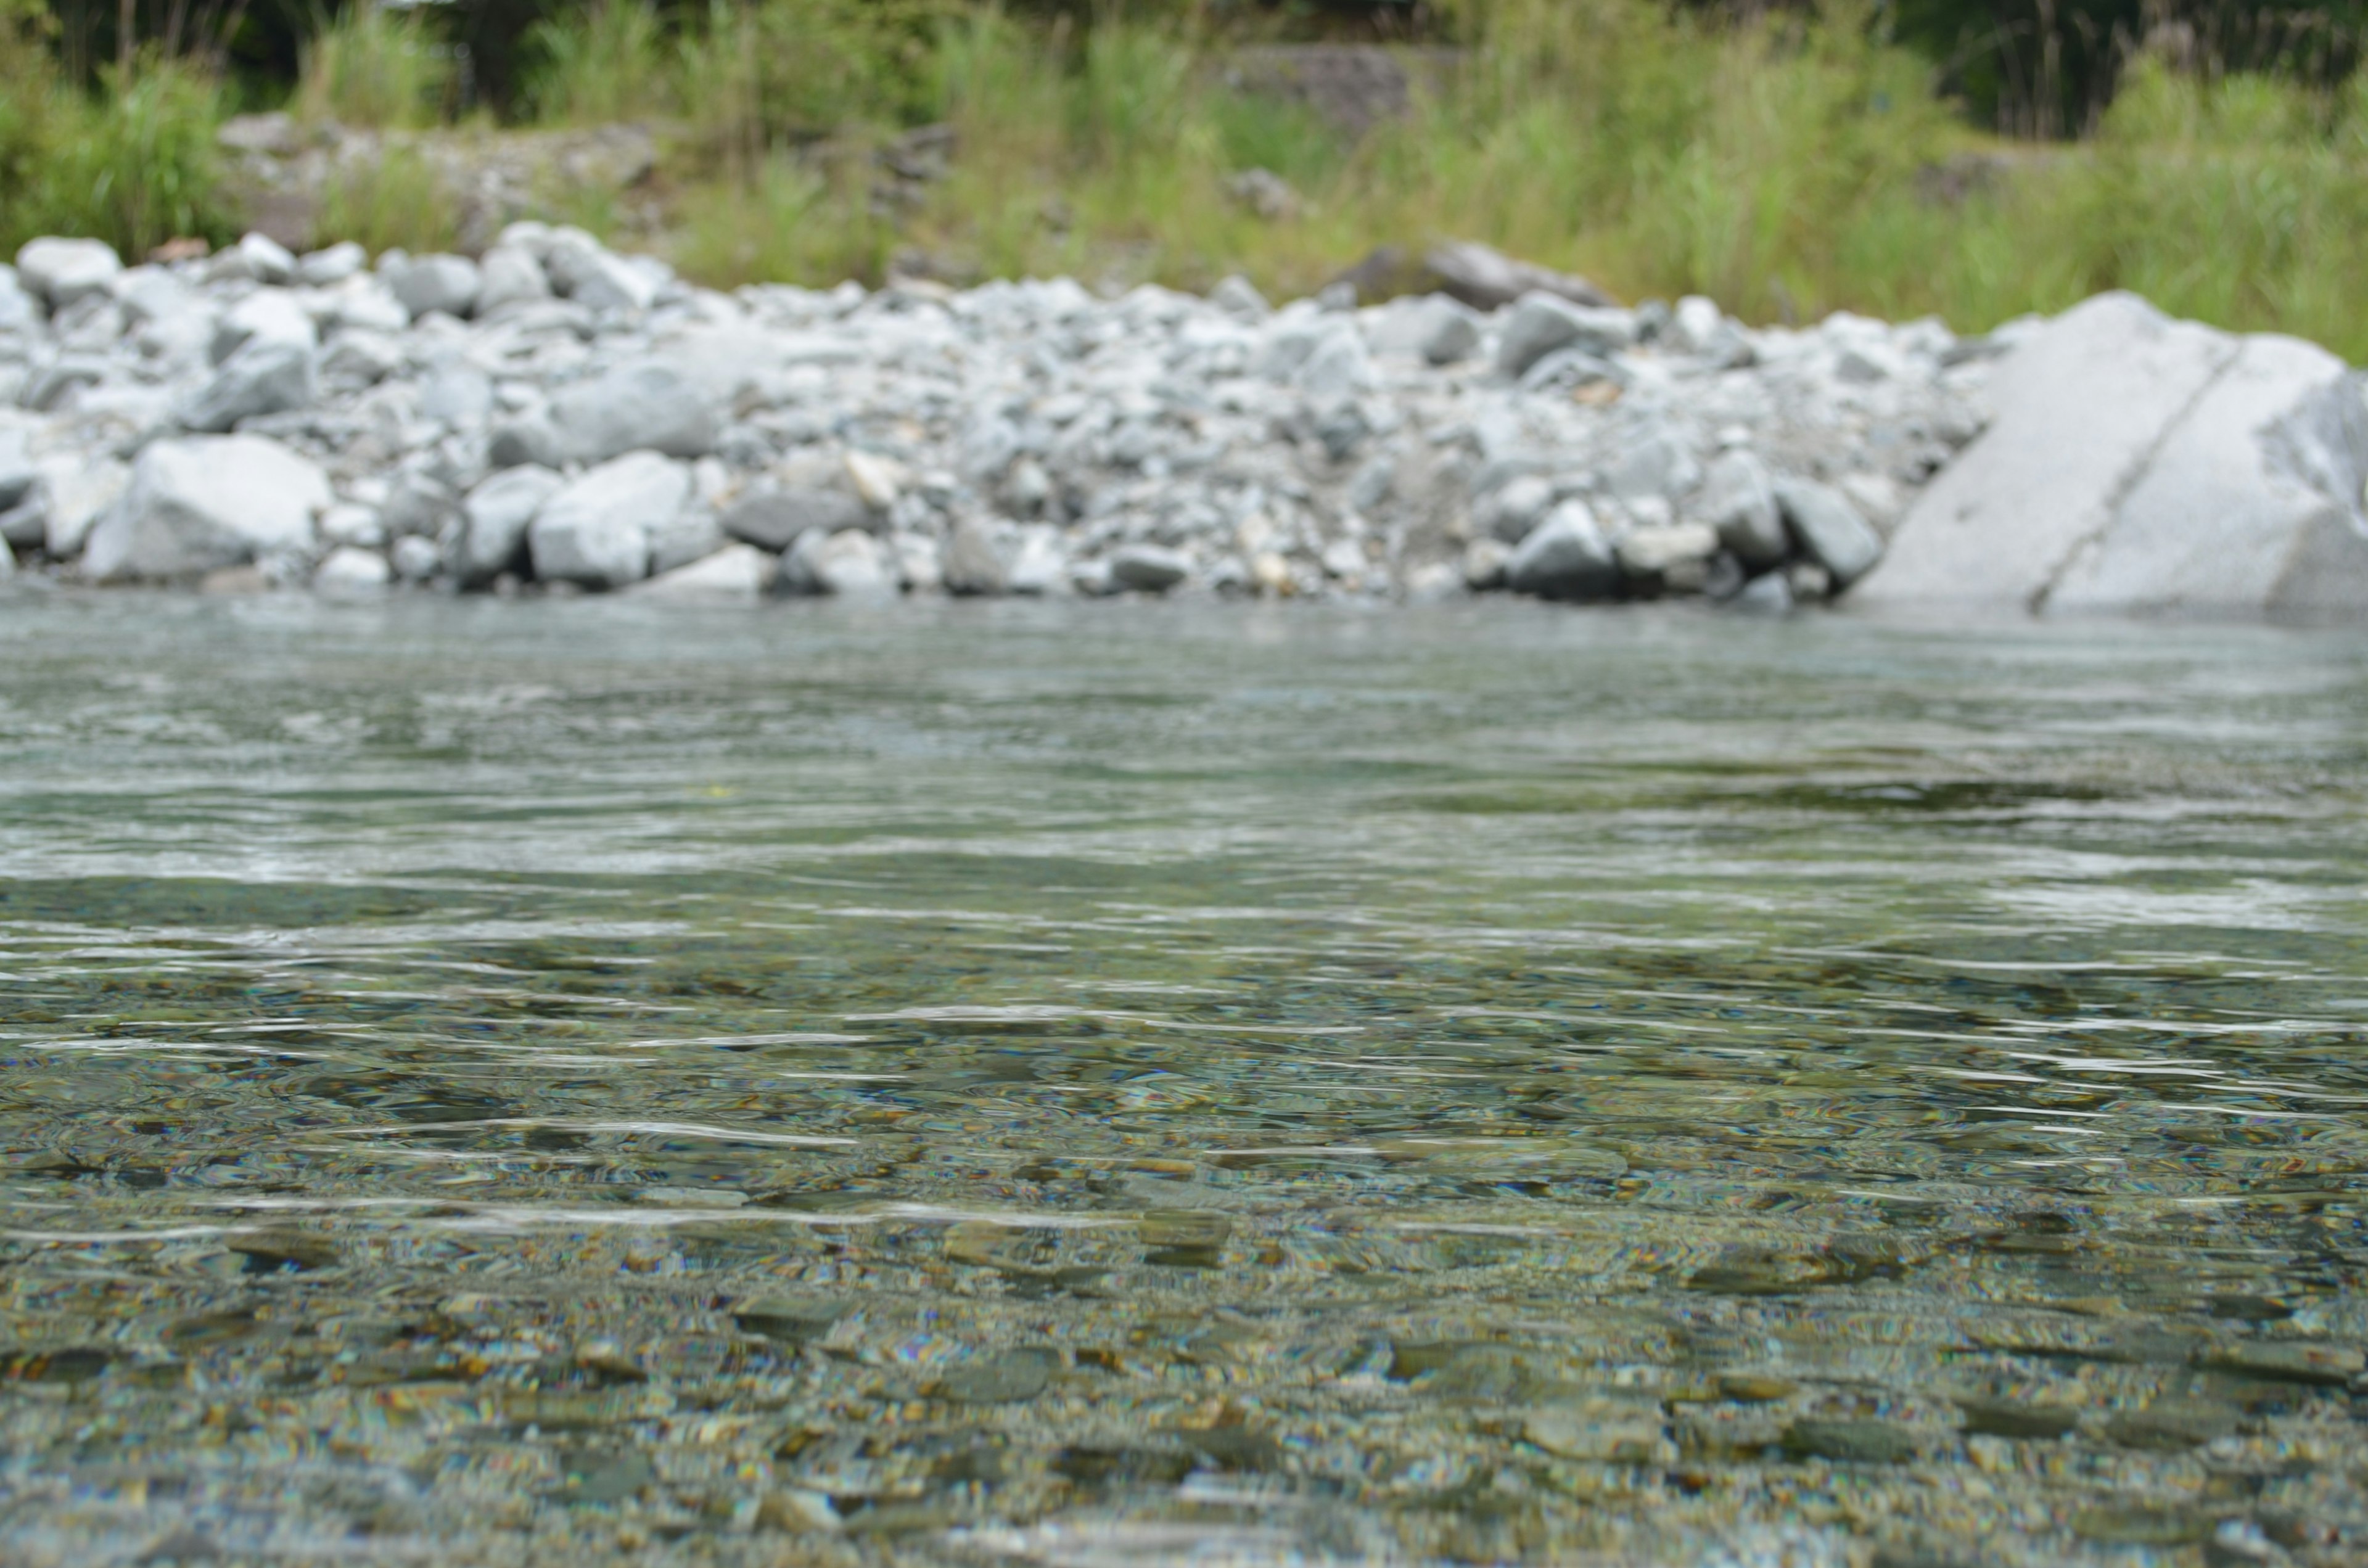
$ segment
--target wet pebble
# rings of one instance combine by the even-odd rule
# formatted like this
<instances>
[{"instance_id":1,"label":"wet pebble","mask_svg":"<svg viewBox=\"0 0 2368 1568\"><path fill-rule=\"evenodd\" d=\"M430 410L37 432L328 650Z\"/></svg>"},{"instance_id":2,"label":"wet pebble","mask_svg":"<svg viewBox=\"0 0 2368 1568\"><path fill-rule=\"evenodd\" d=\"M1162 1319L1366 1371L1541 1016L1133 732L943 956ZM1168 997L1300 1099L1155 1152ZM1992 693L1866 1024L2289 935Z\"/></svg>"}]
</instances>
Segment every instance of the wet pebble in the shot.
<instances>
[{"instance_id":1,"label":"wet pebble","mask_svg":"<svg viewBox=\"0 0 2368 1568\"><path fill-rule=\"evenodd\" d=\"M1919 1446L1914 1432L1897 1424L1875 1418L1802 1419L1786 1426L1781 1441L1787 1454L1796 1459L1813 1457L1839 1462L1861 1463L1901 1463L1916 1458Z\"/></svg>"},{"instance_id":2,"label":"wet pebble","mask_svg":"<svg viewBox=\"0 0 2368 1568\"><path fill-rule=\"evenodd\" d=\"M985 1356L951 1369L937 1380L930 1391L939 1397L958 1403L977 1404L1018 1403L1034 1399L1046 1389L1058 1360L1053 1352L1040 1348L1020 1348Z\"/></svg>"}]
</instances>

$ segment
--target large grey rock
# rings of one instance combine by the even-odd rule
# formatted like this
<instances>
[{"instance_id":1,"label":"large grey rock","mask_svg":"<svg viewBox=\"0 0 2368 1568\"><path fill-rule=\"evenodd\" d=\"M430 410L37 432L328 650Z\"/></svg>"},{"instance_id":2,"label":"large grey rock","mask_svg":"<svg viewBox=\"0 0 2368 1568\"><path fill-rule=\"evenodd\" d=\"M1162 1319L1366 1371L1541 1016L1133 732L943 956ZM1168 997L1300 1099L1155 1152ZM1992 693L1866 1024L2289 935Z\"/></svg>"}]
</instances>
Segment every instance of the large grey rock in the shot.
<instances>
[{"instance_id":1,"label":"large grey rock","mask_svg":"<svg viewBox=\"0 0 2368 1568\"><path fill-rule=\"evenodd\" d=\"M692 489L689 469L655 451L634 451L590 470L546 500L529 525L528 544L537 577L612 589L648 575L651 533L680 512Z\"/></svg>"},{"instance_id":2,"label":"large grey rock","mask_svg":"<svg viewBox=\"0 0 2368 1568\"><path fill-rule=\"evenodd\" d=\"M141 452L123 494L93 528L84 558L84 574L99 581L184 578L268 556L304 550L313 541L314 518L333 500L328 481L318 466L272 440L252 436L191 437L154 442Z\"/></svg>"},{"instance_id":3,"label":"large grey rock","mask_svg":"<svg viewBox=\"0 0 2368 1568\"><path fill-rule=\"evenodd\" d=\"M2135 610L2214 615L2293 614L2310 618L2368 619L2368 534L2358 506L2368 465L2368 419L2360 381L2332 354L2297 339L2263 335L2244 338L2233 361L2169 432L2145 473L2114 509L2111 525L2078 546L2041 607L2055 615Z\"/></svg>"},{"instance_id":4,"label":"large grey rock","mask_svg":"<svg viewBox=\"0 0 2368 1568\"><path fill-rule=\"evenodd\" d=\"M1790 541L1777 501L1773 480L1759 459L1748 451L1729 451L1712 461L1690 510L1715 531L1721 544L1748 567L1761 568L1781 564L1790 553Z\"/></svg>"},{"instance_id":5,"label":"large grey rock","mask_svg":"<svg viewBox=\"0 0 2368 1568\"><path fill-rule=\"evenodd\" d=\"M242 419L306 407L313 401L315 383L313 350L301 344L259 338L247 343L221 364L207 382L180 408L178 422L190 430L208 433L228 432Z\"/></svg>"},{"instance_id":6,"label":"large grey rock","mask_svg":"<svg viewBox=\"0 0 2368 1568\"><path fill-rule=\"evenodd\" d=\"M564 468L578 460L572 443L556 426L545 412L520 415L494 426L487 442L487 462L497 469L526 465L552 469Z\"/></svg>"},{"instance_id":7,"label":"large grey rock","mask_svg":"<svg viewBox=\"0 0 2368 1568\"><path fill-rule=\"evenodd\" d=\"M348 330L341 332L317 363L322 381L334 389L357 390L374 385L404 366L404 358L401 342L391 335L375 331Z\"/></svg>"},{"instance_id":8,"label":"large grey rock","mask_svg":"<svg viewBox=\"0 0 2368 1568\"><path fill-rule=\"evenodd\" d=\"M1514 591L1550 598L1581 600L1609 597L1620 585L1622 574L1613 551L1584 502L1574 499L1563 502L1522 540L1505 565L1505 585Z\"/></svg>"},{"instance_id":9,"label":"large grey rock","mask_svg":"<svg viewBox=\"0 0 2368 1568\"><path fill-rule=\"evenodd\" d=\"M881 598L894 595L898 583L887 552L871 534L859 528L826 535L811 531L803 536L780 562L780 586L794 593L824 594L850 598Z\"/></svg>"},{"instance_id":10,"label":"large grey rock","mask_svg":"<svg viewBox=\"0 0 2368 1568\"><path fill-rule=\"evenodd\" d=\"M1785 477L1775 483L1776 498L1787 527L1800 544L1802 553L1828 571L1837 590L1848 587L1873 568L1883 556L1883 540L1839 490L1813 482Z\"/></svg>"},{"instance_id":11,"label":"large grey rock","mask_svg":"<svg viewBox=\"0 0 2368 1568\"><path fill-rule=\"evenodd\" d=\"M1547 353L1570 346L1601 357L1633 347L1637 337L1634 317L1626 311L1582 306L1553 294L1534 292L1524 295L1512 308L1500 333L1496 368L1507 378L1518 380Z\"/></svg>"},{"instance_id":12,"label":"large grey rock","mask_svg":"<svg viewBox=\"0 0 2368 1568\"><path fill-rule=\"evenodd\" d=\"M482 586L505 572L525 568L527 531L538 510L565 485L560 474L541 465L525 465L501 470L470 491L463 504L464 525L453 564L464 586Z\"/></svg>"},{"instance_id":13,"label":"large grey rock","mask_svg":"<svg viewBox=\"0 0 2368 1568\"><path fill-rule=\"evenodd\" d=\"M475 308L483 281L477 265L462 256L431 255L409 258L389 270L384 282L415 320L434 311L456 317L467 317Z\"/></svg>"},{"instance_id":14,"label":"large grey rock","mask_svg":"<svg viewBox=\"0 0 2368 1568\"><path fill-rule=\"evenodd\" d=\"M777 552L788 550L806 532L818 530L826 535L847 529L871 526L873 511L853 492L841 465L824 460L797 463L756 483L734 500L723 511L721 523L727 535Z\"/></svg>"},{"instance_id":15,"label":"large grey rock","mask_svg":"<svg viewBox=\"0 0 2368 1568\"><path fill-rule=\"evenodd\" d=\"M99 240L43 237L26 242L16 256L17 278L27 290L45 302L53 312L89 295L107 291L123 269L120 259L110 246Z\"/></svg>"},{"instance_id":16,"label":"large grey rock","mask_svg":"<svg viewBox=\"0 0 2368 1568\"><path fill-rule=\"evenodd\" d=\"M297 264L297 279L309 287L324 288L342 283L362 272L368 267L369 256L364 247L353 241L343 241L306 255Z\"/></svg>"},{"instance_id":17,"label":"large grey rock","mask_svg":"<svg viewBox=\"0 0 2368 1568\"><path fill-rule=\"evenodd\" d=\"M653 576L666 574L705 559L728 547L732 541L724 535L712 508L695 499L670 518L652 528L650 570Z\"/></svg>"},{"instance_id":18,"label":"large grey rock","mask_svg":"<svg viewBox=\"0 0 2368 1568\"><path fill-rule=\"evenodd\" d=\"M976 519L965 518L954 527L939 567L941 583L947 592L959 596L993 596L1008 591L1009 574L989 530Z\"/></svg>"},{"instance_id":19,"label":"large grey rock","mask_svg":"<svg viewBox=\"0 0 2368 1568\"><path fill-rule=\"evenodd\" d=\"M1885 559L1854 595L1861 605L1949 604L1970 609L2025 611L2040 606L2085 541L2107 533L2175 426L2237 356L2237 339L2206 327L2170 320L2133 294L2111 293L2089 300L2033 332L1993 369L1988 389L1994 415L1987 430L1927 487L1893 536Z\"/></svg>"},{"instance_id":20,"label":"large grey rock","mask_svg":"<svg viewBox=\"0 0 2368 1568\"><path fill-rule=\"evenodd\" d=\"M620 368L592 381L570 387L552 400L549 417L575 457L586 462L600 462L630 450L649 449L688 459L713 451L718 430L714 411L681 374L668 364L647 361Z\"/></svg>"}]
</instances>

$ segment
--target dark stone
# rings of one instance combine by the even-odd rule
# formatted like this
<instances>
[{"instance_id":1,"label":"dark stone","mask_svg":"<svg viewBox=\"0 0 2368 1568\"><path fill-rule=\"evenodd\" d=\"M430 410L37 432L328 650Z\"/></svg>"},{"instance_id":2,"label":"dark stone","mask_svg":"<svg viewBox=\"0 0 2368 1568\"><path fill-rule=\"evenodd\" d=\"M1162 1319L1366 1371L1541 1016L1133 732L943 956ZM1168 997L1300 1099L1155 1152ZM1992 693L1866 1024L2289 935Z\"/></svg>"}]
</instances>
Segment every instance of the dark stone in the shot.
<instances>
[{"instance_id":1,"label":"dark stone","mask_svg":"<svg viewBox=\"0 0 2368 1568\"><path fill-rule=\"evenodd\" d=\"M1794 1459L1815 1457L1839 1462L1863 1463L1899 1463L1914 1459L1919 1448L1914 1434L1899 1425L1876 1419L1847 1418L1839 1419L1802 1419L1787 1426L1781 1439L1786 1453Z\"/></svg>"}]
</instances>

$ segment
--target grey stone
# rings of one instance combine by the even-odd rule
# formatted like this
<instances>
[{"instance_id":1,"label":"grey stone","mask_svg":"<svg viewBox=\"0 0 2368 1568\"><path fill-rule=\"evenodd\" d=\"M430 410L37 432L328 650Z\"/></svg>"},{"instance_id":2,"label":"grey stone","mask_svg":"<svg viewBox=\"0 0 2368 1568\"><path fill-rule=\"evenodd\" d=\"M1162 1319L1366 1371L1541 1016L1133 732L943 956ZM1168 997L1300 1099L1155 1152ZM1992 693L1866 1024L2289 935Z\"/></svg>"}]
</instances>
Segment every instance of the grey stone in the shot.
<instances>
[{"instance_id":1,"label":"grey stone","mask_svg":"<svg viewBox=\"0 0 2368 1568\"><path fill-rule=\"evenodd\" d=\"M1836 489L1815 482L1786 478L1775 482L1776 499L1786 524L1804 554L1830 573L1836 592L1846 589L1876 565L1884 551L1882 538L1859 514L1848 498Z\"/></svg>"},{"instance_id":2,"label":"grey stone","mask_svg":"<svg viewBox=\"0 0 2368 1568\"><path fill-rule=\"evenodd\" d=\"M368 265L368 253L359 244L346 240L306 255L297 263L298 280L310 287L324 288L342 283L364 271Z\"/></svg>"},{"instance_id":3,"label":"grey stone","mask_svg":"<svg viewBox=\"0 0 2368 1568\"><path fill-rule=\"evenodd\" d=\"M1519 474L1485 496L1474 513L1474 526L1482 535L1517 546L1537 525L1555 501L1554 483L1540 474Z\"/></svg>"},{"instance_id":4,"label":"grey stone","mask_svg":"<svg viewBox=\"0 0 2368 1568\"><path fill-rule=\"evenodd\" d=\"M435 311L458 318L466 317L474 310L483 282L476 264L466 257L449 254L411 257L384 275L386 285L415 320Z\"/></svg>"},{"instance_id":5,"label":"grey stone","mask_svg":"<svg viewBox=\"0 0 2368 1568\"><path fill-rule=\"evenodd\" d=\"M1512 591L1556 599L1588 600L1610 597L1619 586L1622 574L1611 547L1606 542L1585 502L1573 499L1563 502L1523 540L1505 563L1506 584Z\"/></svg>"},{"instance_id":6,"label":"grey stone","mask_svg":"<svg viewBox=\"0 0 2368 1568\"><path fill-rule=\"evenodd\" d=\"M1622 446L1603 477L1611 494L1626 502L1650 497L1679 498L1700 483L1702 471L1684 441L1664 423L1655 422L1634 431Z\"/></svg>"},{"instance_id":7,"label":"grey stone","mask_svg":"<svg viewBox=\"0 0 2368 1568\"><path fill-rule=\"evenodd\" d=\"M54 559L64 559L81 552L99 517L120 498L131 479L131 469L122 462L105 458L94 460L81 453L56 453L40 460L45 551Z\"/></svg>"},{"instance_id":8,"label":"grey stone","mask_svg":"<svg viewBox=\"0 0 2368 1568\"><path fill-rule=\"evenodd\" d=\"M457 500L449 485L427 472L415 470L402 473L393 480L379 510L380 526L390 538L416 536L438 537L459 508Z\"/></svg>"},{"instance_id":9,"label":"grey stone","mask_svg":"<svg viewBox=\"0 0 2368 1568\"><path fill-rule=\"evenodd\" d=\"M695 500L674 516L651 530L650 571L653 576L668 574L715 554L730 542L720 528L713 509Z\"/></svg>"},{"instance_id":10,"label":"grey stone","mask_svg":"<svg viewBox=\"0 0 2368 1568\"><path fill-rule=\"evenodd\" d=\"M297 279L298 261L289 250L268 236L258 232L249 232L221 256L238 259L243 276L268 285L286 285Z\"/></svg>"},{"instance_id":11,"label":"grey stone","mask_svg":"<svg viewBox=\"0 0 2368 1568\"><path fill-rule=\"evenodd\" d=\"M1630 578L1657 582L1688 563L1706 562L1720 546L1716 534L1706 525L1691 521L1633 528L1619 539L1614 552L1622 572Z\"/></svg>"},{"instance_id":12,"label":"grey stone","mask_svg":"<svg viewBox=\"0 0 2368 1568\"><path fill-rule=\"evenodd\" d=\"M83 562L85 574L97 580L184 578L308 547L313 536L313 518L332 502L327 478L315 464L268 438L242 435L154 441L141 452L123 494L92 530Z\"/></svg>"},{"instance_id":13,"label":"grey stone","mask_svg":"<svg viewBox=\"0 0 2368 1568\"><path fill-rule=\"evenodd\" d=\"M17 279L25 290L43 301L53 312L90 294L107 292L124 267L113 249L99 240L43 237L27 242L18 251L15 262Z\"/></svg>"},{"instance_id":14,"label":"grey stone","mask_svg":"<svg viewBox=\"0 0 2368 1568\"><path fill-rule=\"evenodd\" d=\"M309 347L297 343L257 338L238 349L218 367L209 381L180 409L177 421L189 430L209 433L227 432L242 419L306 407L313 401L315 391L313 354Z\"/></svg>"},{"instance_id":15,"label":"grey stone","mask_svg":"<svg viewBox=\"0 0 2368 1568\"><path fill-rule=\"evenodd\" d=\"M1110 569L1113 582L1121 588L1162 594L1184 581L1190 573L1190 560L1177 550L1152 544L1138 544L1122 547L1110 557Z\"/></svg>"},{"instance_id":16,"label":"grey stone","mask_svg":"<svg viewBox=\"0 0 2368 1568\"><path fill-rule=\"evenodd\" d=\"M226 311L216 321L208 356L218 366L252 343L266 343L300 347L309 352L317 346L318 336L314 323L299 298L290 290L259 288Z\"/></svg>"},{"instance_id":17,"label":"grey stone","mask_svg":"<svg viewBox=\"0 0 2368 1568\"><path fill-rule=\"evenodd\" d=\"M731 543L694 562L650 578L628 590L636 597L671 604L756 603L769 588L778 566L774 557L748 544Z\"/></svg>"},{"instance_id":18,"label":"grey stone","mask_svg":"<svg viewBox=\"0 0 2368 1568\"><path fill-rule=\"evenodd\" d=\"M872 515L860 500L848 490L807 484L761 482L734 500L723 512L722 526L728 535L773 551L786 551L808 531L828 534L868 526Z\"/></svg>"},{"instance_id":19,"label":"grey stone","mask_svg":"<svg viewBox=\"0 0 2368 1568\"><path fill-rule=\"evenodd\" d=\"M590 236L575 230L553 231L543 262L554 291L599 313L646 312L655 301L660 286L650 274L600 247Z\"/></svg>"},{"instance_id":20,"label":"grey stone","mask_svg":"<svg viewBox=\"0 0 2368 1568\"><path fill-rule=\"evenodd\" d=\"M1761 568L1781 564L1789 555L1791 544L1776 498L1773 480L1761 461L1751 452L1737 450L1725 453L1711 462L1690 510L1715 531L1722 545L1748 567Z\"/></svg>"},{"instance_id":21,"label":"grey stone","mask_svg":"<svg viewBox=\"0 0 2368 1568\"><path fill-rule=\"evenodd\" d=\"M780 585L790 592L868 599L892 597L897 589L892 562L876 540L865 530L849 528L827 535L813 529L801 536L781 562Z\"/></svg>"},{"instance_id":22,"label":"grey stone","mask_svg":"<svg viewBox=\"0 0 2368 1568\"><path fill-rule=\"evenodd\" d=\"M443 552L435 540L416 534L397 538L390 552L392 566L396 574L407 582L423 582L436 575L443 567Z\"/></svg>"},{"instance_id":23,"label":"grey stone","mask_svg":"<svg viewBox=\"0 0 2368 1568\"><path fill-rule=\"evenodd\" d=\"M418 408L420 415L454 429L472 429L484 425L495 404L492 381L484 371L463 362L445 366L430 377L421 390Z\"/></svg>"},{"instance_id":24,"label":"grey stone","mask_svg":"<svg viewBox=\"0 0 2368 1568\"><path fill-rule=\"evenodd\" d=\"M691 482L688 469L655 451L634 451L591 469L550 497L538 511L528 530L530 559L537 577L604 588L620 587L648 575L651 532L674 518L690 496Z\"/></svg>"},{"instance_id":25,"label":"grey stone","mask_svg":"<svg viewBox=\"0 0 2368 1568\"><path fill-rule=\"evenodd\" d=\"M2233 1406L2209 1402L2165 1398L2139 1410L2121 1412L2109 1419L2104 1428L2108 1438L2123 1447L2169 1451L2188 1450L2236 1432L2241 1414Z\"/></svg>"},{"instance_id":26,"label":"grey stone","mask_svg":"<svg viewBox=\"0 0 2368 1568\"><path fill-rule=\"evenodd\" d=\"M552 469L565 467L576 460L571 443L544 413L521 415L495 426L487 443L487 462L496 469L528 465Z\"/></svg>"},{"instance_id":27,"label":"grey stone","mask_svg":"<svg viewBox=\"0 0 2368 1568\"><path fill-rule=\"evenodd\" d=\"M955 526L949 540L939 572L946 591L960 596L986 596L1005 593L1008 587L1008 574L988 529L976 520L965 518Z\"/></svg>"},{"instance_id":28,"label":"grey stone","mask_svg":"<svg viewBox=\"0 0 2368 1568\"><path fill-rule=\"evenodd\" d=\"M677 369L661 362L646 361L615 369L593 381L571 386L553 398L549 417L578 460L598 463L630 450L650 449L682 458L701 456L714 449L718 431L714 411Z\"/></svg>"},{"instance_id":29,"label":"grey stone","mask_svg":"<svg viewBox=\"0 0 2368 1568\"><path fill-rule=\"evenodd\" d=\"M388 561L377 551L347 545L331 551L314 572L312 581L313 591L331 597L360 597L382 593L392 582Z\"/></svg>"},{"instance_id":30,"label":"grey stone","mask_svg":"<svg viewBox=\"0 0 2368 1568\"><path fill-rule=\"evenodd\" d=\"M1850 1463L1901 1463L1916 1458L1920 1447L1913 1431L1892 1422L1861 1418L1817 1419L1804 1418L1794 1422L1784 1430L1782 1442L1788 1454Z\"/></svg>"},{"instance_id":31,"label":"grey stone","mask_svg":"<svg viewBox=\"0 0 2368 1568\"><path fill-rule=\"evenodd\" d=\"M955 1366L939 1379L934 1389L940 1398L962 1403L1011 1403L1032 1400L1047 1388L1059 1359L1049 1350L1028 1347L993 1353Z\"/></svg>"},{"instance_id":32,"label":"grey stone","mask_svg":"<svg viewBox=\"0 0 2368 1568\"><path fill-rule=\"evenodd\" d=\"M1524 295L1512 308L1499 336L1496 369L1508 379L1518 380L1549 351L1572 346L1590 354L1606 356L1632 347L1635 341L1634 319L1625 311L1582 306L1548 292L1533 292Z\"/></svg>"},{"instance_id":33,"label":"grey stone","mask_svg":"<svg viewBox=\"0 0 2368 1568\"><path fill-rule=\"evenodd\" d=\"M1750 579L1740 590L1725 600L1727 608L1744 615L1781 616L1790 613L1794 607L1789 581L1782 571L1770 571Z\"/></svg>"},{"instance_id":34,"label":"grey stone","mask_svg":"<svg viewBox=\"0 0 2368 1568\"><path fill-rule=\"evenodd\" d=\"M318 523L318 531L323 541L334 546L353 546L374 550L384 544L386 534L376 506L348 502L334 505L322 514Z\"/></svg>"},{"instance_id":35,"label":"grey stone","mask_svg":"<svg viewBox=\"0 0 2368 1568\"><path fill-rule=\"evenodd\" d=\"M372 386L403 367L404 356L400 341L389 334L365 330L347 330L340 332L318 362L322 381L334 389L357 390Z\"/></svg>"},{"instance_id":36,"label":"grey stone","mask_svg":"<svg viewBox=\"0 0 2368 1568\"><path fill-rule=\"evenodd\" d=\"M530 464L503 469L470 491L463 504L464 526L454 565L464 586L481 586L504 573L526 566L525 545L529 527L541 506L565 485L562 476L549 468Z\"/></svg>"},{"instance_id":37,"label":"grey stone","mask_svg":"<svg viewBox=\"0 0 2368 1568\"><path fill-rule=\"evenodd\" d=\"M1442 291L1478 310L1493 311L1534 291L1571 300L1581 306L1611 306L1612 299L1587 279L1509 257L1486 245L1469 242L1447 242L1432 247L1424 257L1424 267Z\"/></svg>"},{"instance_id":38,"label":"grey stone","mask_svg":"<svg viewBox=\"0 0 2368 1568\"><path fill-rule=\"evenodd\" d=\"M1221 280L1208 294L1208 301L1212 307L1247 324L1254 324L1263 321L1272 312L1269 302L1249 280L1236 273Z\"/></svg>"},{"instance_id":39,"label":"grey stone","mask_svg":"<svg viewBox=\"0 0 2368 1568\"><path fill-rule=\"evenodd\" d=\"M39 300L22 285L13 267L0 266L0 333L13 334L29 331L40 324L43 308Z\"/></svg>"},{"instance_id":40,"label":"grey stone","mask_svg":"<svg viewBox=\"0 0 2368 1568\"><path fill-rule=\"evenodd\" d=\"M552 288L541 262L522 245L497 245L485 253L480 263L481 288L476 305L479 316L490 316L506 307L552 298Z\"/></svg>"}]
</instances>

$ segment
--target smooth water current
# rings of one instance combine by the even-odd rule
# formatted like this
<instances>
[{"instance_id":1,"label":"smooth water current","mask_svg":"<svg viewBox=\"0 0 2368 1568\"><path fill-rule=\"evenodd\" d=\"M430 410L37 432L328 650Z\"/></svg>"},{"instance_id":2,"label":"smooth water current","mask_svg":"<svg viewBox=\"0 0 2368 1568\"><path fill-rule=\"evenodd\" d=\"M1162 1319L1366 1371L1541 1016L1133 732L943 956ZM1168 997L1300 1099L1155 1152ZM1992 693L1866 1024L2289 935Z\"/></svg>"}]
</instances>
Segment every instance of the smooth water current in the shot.
<instances>
[{"instance_id":1,"label":"smooth water current","mask_svg":"<svg viewBox=\"0 0 2368 1568\"><path fill-rule=\"evenodd\" d=\"M0 1558L10 1564L1541 1562L1700 1564L2357 1563L2368 1558L2363 1200L2368 1202L2368 642L2339 634L2158 627L1962 630L1495 606L1419 612L1104 603L666 612L623 601L383 606L57 595L0 603Z\"/></svg>"}]
</instances>

